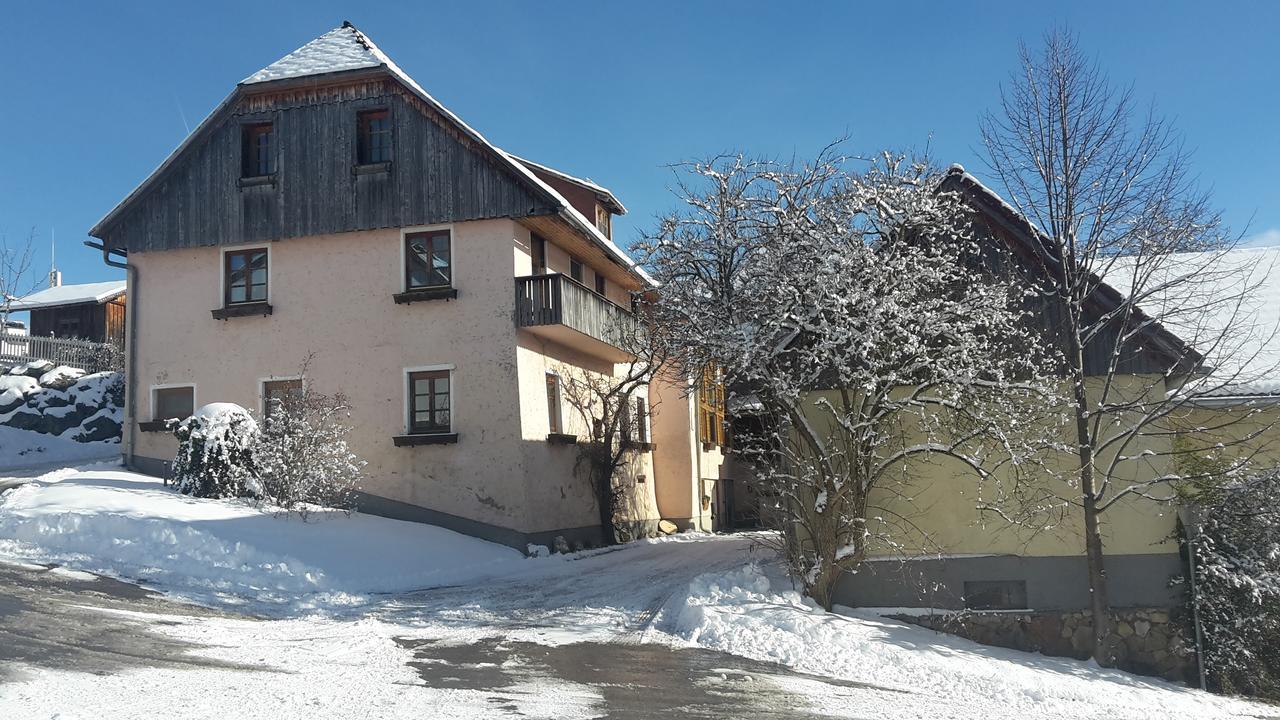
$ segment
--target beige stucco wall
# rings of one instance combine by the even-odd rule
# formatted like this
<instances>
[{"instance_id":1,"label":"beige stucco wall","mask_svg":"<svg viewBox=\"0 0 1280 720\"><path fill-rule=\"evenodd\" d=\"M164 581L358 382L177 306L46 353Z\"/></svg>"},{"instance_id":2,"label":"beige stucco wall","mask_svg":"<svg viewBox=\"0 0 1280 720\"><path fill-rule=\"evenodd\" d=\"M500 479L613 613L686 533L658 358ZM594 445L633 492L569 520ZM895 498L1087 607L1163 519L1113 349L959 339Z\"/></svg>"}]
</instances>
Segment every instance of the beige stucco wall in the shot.
<instances>
[{"instance_id":1,"label":"beige stucco wall","mask_svg":"<svg viewBox=\"0 0 1280 720\"><path fill-rule=\"evenodd\" d=\"M746 481L745 469L736 465L720 446L704 447L697 435L696 395L684 379L670 372L664 372L651 384L653 434L657 449L655 461L657 507L663 517L685 527L709 531L713 529L712 504L717 496L717 483L724 479Z\"/></svg>"},{"instance_id":2,"label":"beige stucco wall","mask_svg":"<svg viewBox=\"0 0 1280 720\"><path fill-rule=\"evenodd\" d=\"M343 392L352 400L352 448L367 462L365 492L523 532L594 526L599 522L587 486L573 474L573 448L547 445L545 372L549 369L607 372L613 368L575 350L546 343L514 327L513 276L529 274L529 231L510 219L454 223L452 254L456 299L397 305L391 295L402 290L401 229L291 239L270 244L269 289L273 315L214 320L209 311L222 305L221 247L132 254L130 260L138 267L137 356L129 378L137 384L138 420L151 419L151 386L195 383L196 407L215 401L233 402L258 412L261 379L296 376L307 356L314 353L307 371L309 385L322 393ZM453 422L458 444L396 447L391 438L406 432L406 369L445 365L453 368ZM633 503L637 516L656 517L651 460L639 453L633 474L646 476ZM138 432L137 455L158 459L172 459L177 444L169 434ZM568 271L568 255L549 242L547 255L553 270ZM615 301L626 302L626 292L609 284Z\"/></svg>"},{"instance_id":3,"label":"beige stucco wall","mask_svg":"<svg viewBox=\"0 0 1280 720\"><path fill-rule=\"evenodd\" d=\"M891 519L880 530L888 532L892 541L874 550L873 555L959 554L1011 554L1034 557L1083 554L1082 511L1071 505L1053 526L1012 526L993 514L979 512L979 500L992 501L997 483L1008 483L1008 473L999 469L984 483L958 460L936 456L909 463L902 486L888 483L870 495L868 516ZM1113 504L1102 516L1102 532L1108 554L1153 554L1177 552L1176 543L1170 540L1176 524L1176 507L1134 496ZM1147 479L1168 472L1168 437L1144 437L1141 447L1131 445L1125 453L1138 459L1120 464L1114 489L1126 486L1125 479ZM1075 500L1075 492L1067 481L1043 477L1039 480L1065 500ZM1063 455L1046 458L1052 467L1068 476L1076 461L1074 456ZM1152 384L1148 378L1120 378L1120 393L1135 392ZM810 417L819 428L829 425L824 415L813 410ZM1154 450L1155 456L1144 456L1143 450ZM1067 440L1067 429L1061 429L1062 437Z\"/></svg>"}]
</instances>

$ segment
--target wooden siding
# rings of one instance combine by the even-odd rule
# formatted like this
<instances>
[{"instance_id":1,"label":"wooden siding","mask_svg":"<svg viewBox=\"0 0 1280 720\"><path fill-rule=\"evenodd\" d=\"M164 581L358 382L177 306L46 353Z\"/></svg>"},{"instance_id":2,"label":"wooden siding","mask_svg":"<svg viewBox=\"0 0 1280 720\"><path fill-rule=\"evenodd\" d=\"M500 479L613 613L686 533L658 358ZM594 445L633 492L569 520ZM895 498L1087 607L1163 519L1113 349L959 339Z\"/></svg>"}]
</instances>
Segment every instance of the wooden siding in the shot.
<instances>
[{"instance_id":1,"label":"wooden siding","mask_svg":"<svg viewBox=\"0 0 1280 720\"><path fill-rule=\"evenodd\" d=\"M30 332L32 336L70 338L89 340L96 342L124 342L126 304L123 296L104 303L89 302L50 308L32 310ZM76 329L70 332L66 323L72 324Z\"/></svg>"},{"instance_id":2,"label":"wooden siding","mask_svg":"<svg viewBox=\"0 0 1280 720\"><path fill-rule=\"evenodd\" d=\"M600 296L581 284L564 275L549 274L515 278L516 327L533 327L545 325L562 325L626 352L625 339L634 333L637 321L631 312Z\"/></svg>"},{"instance_id":3,"label":"wooden siding","mask_svg":"<svg viewBox=\"0 0 1280 720\"><path fill-rule=\"evenodd\" d=\"M138 197L101 228L100 237L108 246L141 252L175 248L269 241L292 237L501 217L524 217L556 212L554 204L498 161L489 150L478 145L389 76L327 86L294 88L269 94L254 94L241 89L215 120ZM388 107L393 122L393 160L385 172L355 173L357 111ZM273 182L241 187L241 124L264 121L275 123L276 172Z\"/></svg>"}]
</instances>

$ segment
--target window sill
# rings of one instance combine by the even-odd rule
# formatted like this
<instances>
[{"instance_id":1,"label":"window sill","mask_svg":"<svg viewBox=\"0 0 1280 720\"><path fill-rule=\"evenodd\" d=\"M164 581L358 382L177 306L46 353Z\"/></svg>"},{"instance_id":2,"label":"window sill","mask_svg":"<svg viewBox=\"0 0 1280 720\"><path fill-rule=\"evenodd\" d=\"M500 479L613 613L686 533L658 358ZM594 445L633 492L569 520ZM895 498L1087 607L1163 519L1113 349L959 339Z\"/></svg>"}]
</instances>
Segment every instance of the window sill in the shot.
<instances>
[{"instance_id":1,"label":"window sill","mask_svg":"<svg viewBox=\"0 0 1280 720\"><path fill-rule=\"evenodd\" d=\"M359 164L354 165L352 169L352 175L389 174L392 163L388 161L386 162Z\"/></svg>"},{"instance_id":2,"label":"window sill","mask_svg":"<svg viewBox=\"0 0 1280 720\"><path fill-rule=\"evenodd\" d=\"M624 441L621 446L627 450L631 450L641 452L651 452L656 448L656 444L650 442Z\"/></svg>"},{"instance_id":3,"label":"window sill","mask_svg":"<svg viewBox=\"0 0 1280 720\"><path fill-rule=\"evenodd\" d=\"M393 436L393 443L398 447L439 444L456 444L459 439L459 433L434 433L432 434L410 434Z\"/></svg>"},{"instance_id":4,"label":"window sill","mask_svg":"<svg viewBox=\"0 0 1280 720\"><path fill-rule=\"evenodd\" d=\"M560 433L549 433L546 438L546 442L549 444L562 445L577 444L578 438L576 435Z\"/></svg>"},{"instance_id":5,"label":"window sill","mask_svg":"<svg viewBox=\"0 0 1280 720\"><path fill-rule=\"evenodd\" d=\"M176 425L177 420L172 421L166 420L153 420L151 421L142 421L138 423L138 430L144 432L168 432L171 430L170 425L171 422Z\"/></svg>"},{"instance_id":6,"label":"window sill","mask_svg":"<svg viewBox=\"0 0 1280 720\"><path fill-rule=\"evenodd\" d=\"M270 185L274 186L276 183L276 174L250 177L242 177L238 179L238 187L242 188L249 187Z\"/></svg>"},{"instance_id":7,"label":"window sill","mask_svg":"<svg viewBox=\"0 0 1280 720\"><path fill-rule=\"evenodd\" d=\"M449 287L436 288L414 289L392 295L396 304L407 304L415 302L437 300L442 299L446 301L457 298L457 289Z\"/></svg>"},{"instance_id":8,"label":"window sill","mask_svg":"<svg viewBox=\"0 0 1280 720\"><path fill-rule=\"evenodd\" d=\"M273 312L273 308L269 303L261 302L254 302L227 306L222 308L218 308L211 311L213 319L225 320L234 317L257 316L270 316Z\"/></svg>"}]
</instances>

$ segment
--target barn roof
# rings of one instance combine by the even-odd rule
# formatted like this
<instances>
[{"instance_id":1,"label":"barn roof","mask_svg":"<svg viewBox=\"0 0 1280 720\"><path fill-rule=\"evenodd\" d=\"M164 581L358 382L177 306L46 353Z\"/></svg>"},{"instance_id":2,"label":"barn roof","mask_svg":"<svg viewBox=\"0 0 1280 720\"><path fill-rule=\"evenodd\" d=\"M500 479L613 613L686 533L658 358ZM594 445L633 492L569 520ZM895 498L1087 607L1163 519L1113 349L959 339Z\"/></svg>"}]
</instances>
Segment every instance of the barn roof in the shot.
<instances>
[{"instance_id":1,"label":"barn roof","mask_svg":"<svg viewBox=\"0 0 1280 720\"><path fill-rule=\"evenodd\" d=\"M14 301L11 305L12 311L24 311L87 303L104 303L125 293L126 289L126 281L110 281L110 282L64 285L39 291Z\"/></svg>"}]
</instances>

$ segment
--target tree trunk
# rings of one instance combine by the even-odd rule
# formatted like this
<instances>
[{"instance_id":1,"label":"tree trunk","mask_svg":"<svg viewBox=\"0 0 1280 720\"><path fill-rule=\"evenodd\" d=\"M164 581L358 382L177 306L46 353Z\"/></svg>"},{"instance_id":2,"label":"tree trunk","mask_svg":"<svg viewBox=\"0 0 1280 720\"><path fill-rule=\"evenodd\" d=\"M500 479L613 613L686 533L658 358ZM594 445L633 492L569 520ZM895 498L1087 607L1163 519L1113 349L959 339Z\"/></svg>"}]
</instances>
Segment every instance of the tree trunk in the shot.
<instances>
[{"instance_id":1,"label":"tree trunk","mask_svg":"<svg viewBox=\"0 0 1280 720\"><path fill-rule=\"evenodd\" d=\"M1100 665L1109 666L1111 661L1106 642L1110 632L1109 592L1104 560L1104 550L1101 536L1097 503L1097 482L1093 468L1094 450L1088 427L1087 394L1082 371L1078 370L1074 382L1076 433L1080 465L1079 473L1084 523L1084 535L1093 632L1092 658ZM1081 353L1077 343L1076 352Z\"/></svg>"}]
</instances>

